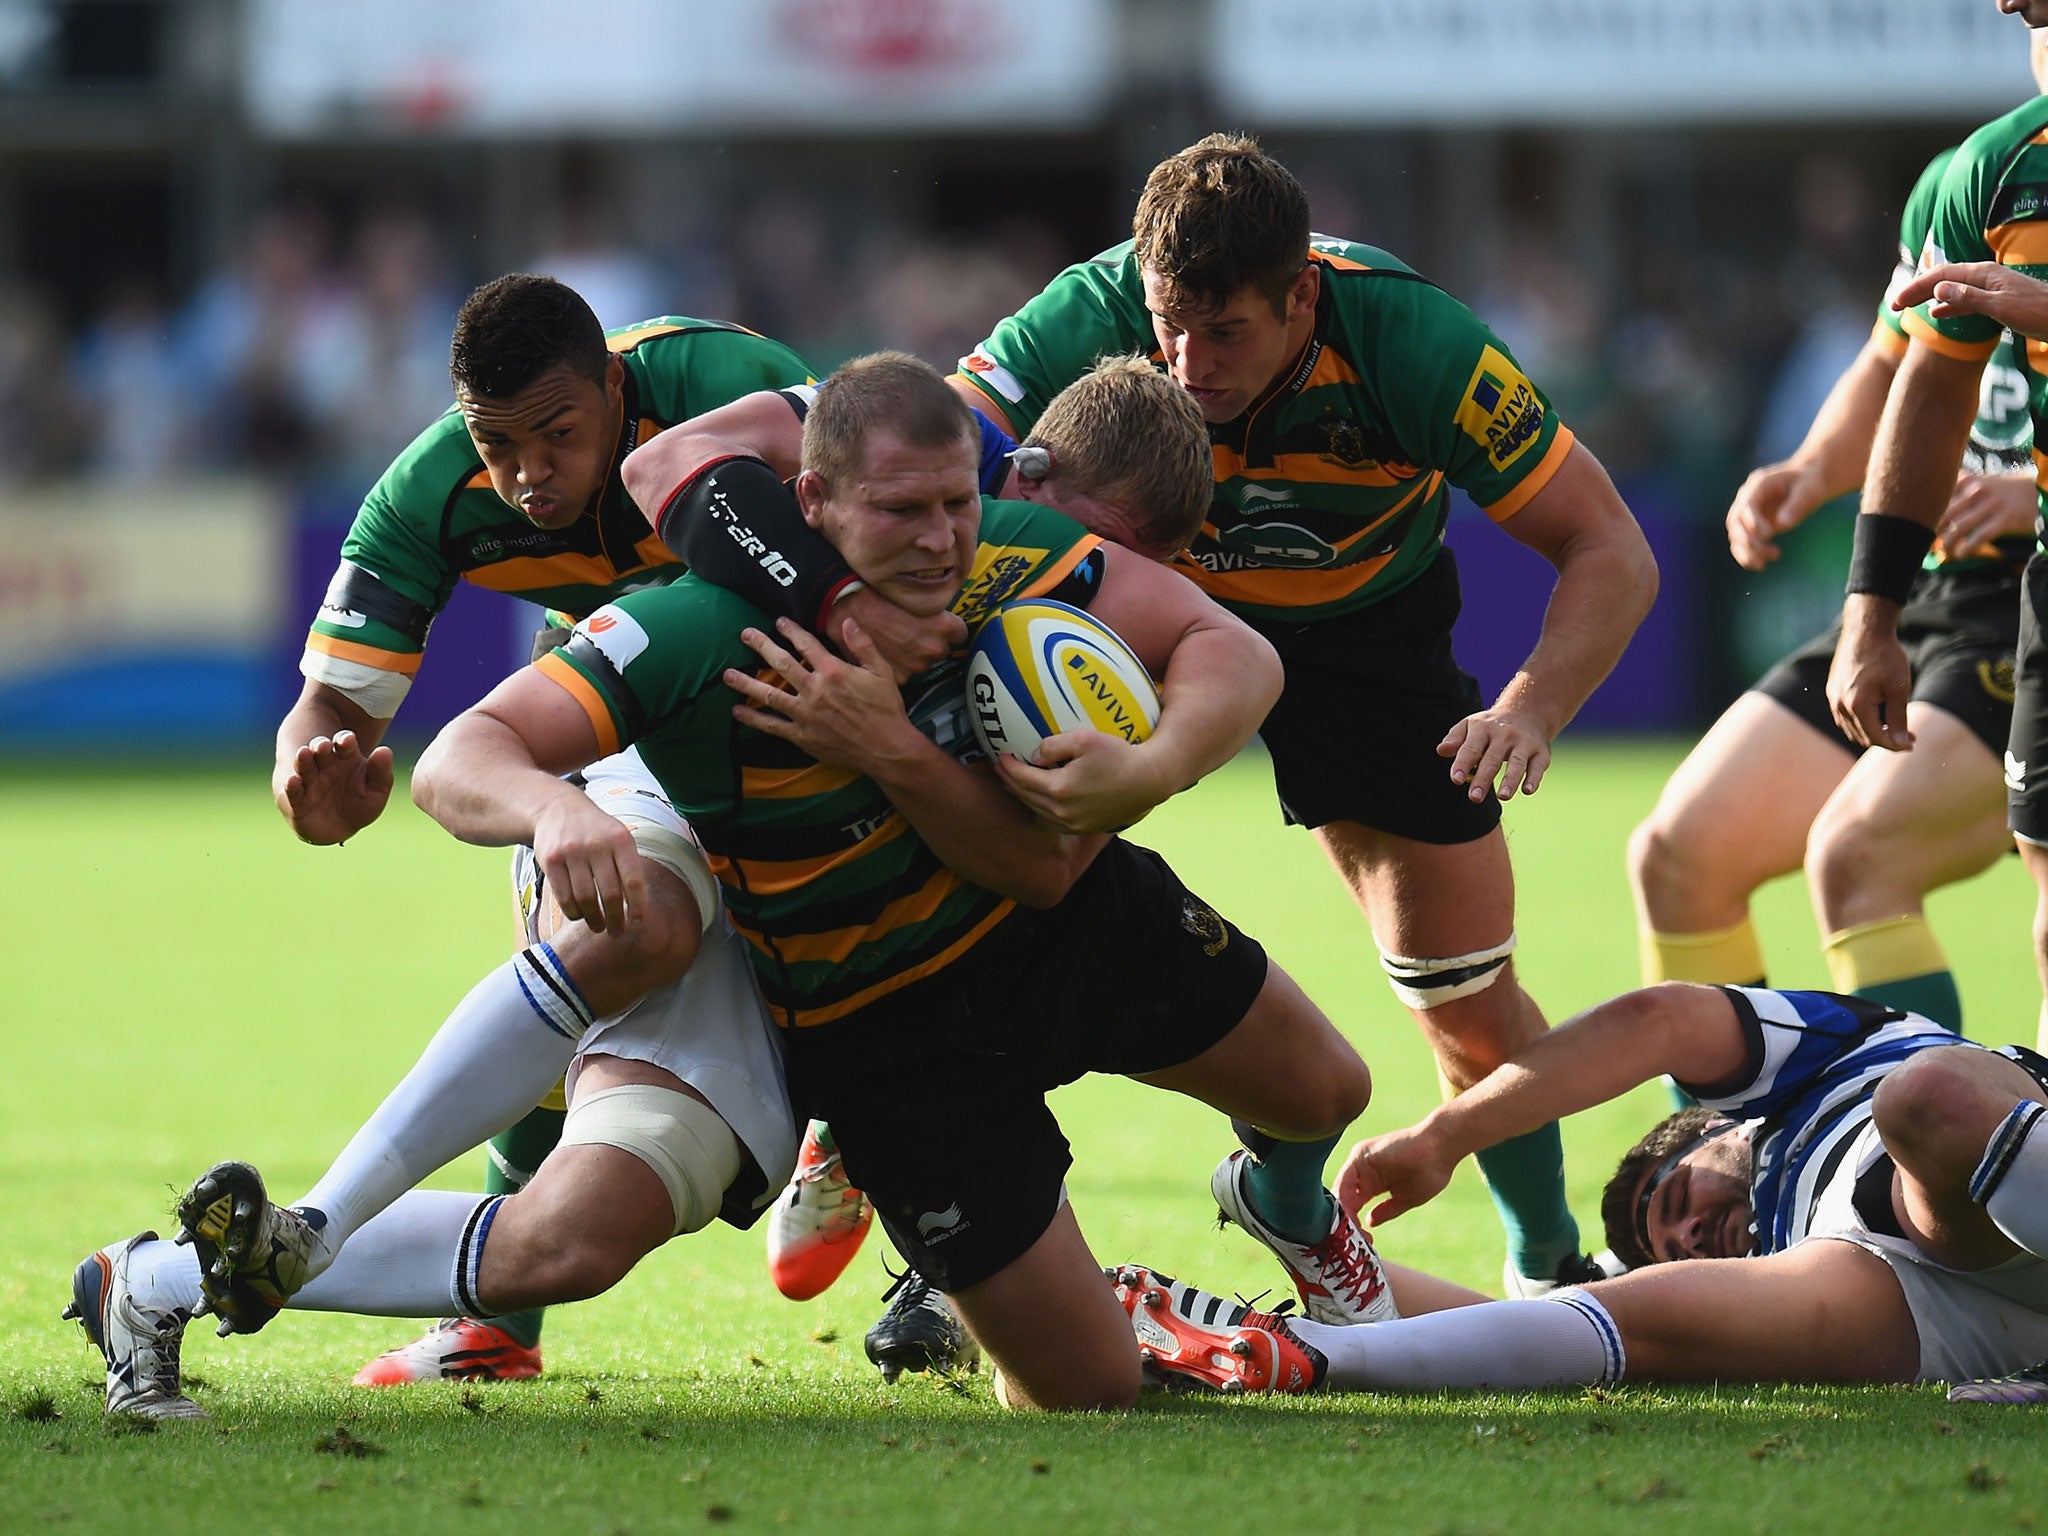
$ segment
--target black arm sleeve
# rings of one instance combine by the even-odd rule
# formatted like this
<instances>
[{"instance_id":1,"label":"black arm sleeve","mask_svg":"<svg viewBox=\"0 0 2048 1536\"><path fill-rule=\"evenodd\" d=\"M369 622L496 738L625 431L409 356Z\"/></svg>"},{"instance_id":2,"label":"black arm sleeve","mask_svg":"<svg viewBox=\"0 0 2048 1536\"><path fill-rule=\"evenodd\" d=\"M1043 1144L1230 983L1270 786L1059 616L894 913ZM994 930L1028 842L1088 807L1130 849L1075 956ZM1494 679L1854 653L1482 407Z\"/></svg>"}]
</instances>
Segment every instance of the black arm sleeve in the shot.
<instances>
[{"instance_id":1,"label":"black arm sleeve","mask_svg":"<svg viewBox=\"0 0 2048 1536\"><path fill-rule=\"evenodd\" d=\"M792 491L758 458L741 456L720 460L697 473L661 510L657 529L665 544L702 578L738 594L763 609L818 631L833 600L855 579L837 551L805 522Z\"/></svg>"}]
</instances>

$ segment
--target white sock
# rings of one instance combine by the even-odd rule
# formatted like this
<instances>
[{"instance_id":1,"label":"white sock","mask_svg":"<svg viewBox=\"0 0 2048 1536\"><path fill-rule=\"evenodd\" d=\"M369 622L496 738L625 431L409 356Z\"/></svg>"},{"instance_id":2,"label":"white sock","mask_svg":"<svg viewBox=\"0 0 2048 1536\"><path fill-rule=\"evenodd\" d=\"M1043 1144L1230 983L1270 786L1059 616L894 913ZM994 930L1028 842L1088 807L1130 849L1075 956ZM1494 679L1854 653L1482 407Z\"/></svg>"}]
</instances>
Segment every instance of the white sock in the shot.
<instances>
[{"instance_id":1,"label":"white sock","mask_svg":"<svg viewBox=\"0 0 2048 1536\"><path fill-rule=\"evenodd\" d=\"M2006 1236L2031 1254L2048 1259L2048 1133L2041 1130L2048 1108L2031 1100L2021 1100L1989 1140L1984 1156L1972 1177L1969 1192Z\"/></svg>"},{"instance_id":2,"label":"white sock","mask_svg":"<svg viewBox=\"0 0 2048 1536\"><path fill-rule=\"evenodd\" d=\"M202 1295L200 1287L201 1267L194 1248L159 1238L154 1242L140 1243L129 1252L127 1275L131 1293L137 1305L146 1310L182 1310L188 1314L199 1305Z\"/></svg>"},{"instance_id":3,"label":"white sock","mask_svg":"<svg viewBox=\"0 0 2048 1536\"><path fill-rule=\"evenodd\" d=\"M542 943L523 952L482 979L449 1016L414 1066L355 1135L316 1186L292 1205L320 1210L328 1219L323 1234L326 1259L315 1258L316 1273L361 1225L435 1171L515 1123L543 1099L568 1066L577 1041L594 1019L549 946Z\"/></svg>"},{"instance_id":4,"label":"white sock","mask_svg":"<svg viewBox=\"0 0 2048 1536\"><path fill-rule=\"evenodd\" d=\"M324 1271L291 1298L291 1309L405 1317L487 1315L475 1298L475 1278L489 1226L504 1198L468 1192L410 1191L364 1224Z\"/></svg>"},{"instance_id":5,"label":"white sock","mask_svg":"<svg viewBox=\"0 0 2048 1536\"><path fill-rule=\"evenodd\" d=\"M1566 1287L1539 1299L1490 1302L1381 1323L1339 1326L1289 1319L1291 1329L1329 1359L1326 1390L1426 1390L1448 1388L1523 1390L1557 1386L1599 1384L1620 1379L1625 1372L1625 1355L1617 1326L1602 1304L1586 1292Z\"/></svg>"}]
</instances>

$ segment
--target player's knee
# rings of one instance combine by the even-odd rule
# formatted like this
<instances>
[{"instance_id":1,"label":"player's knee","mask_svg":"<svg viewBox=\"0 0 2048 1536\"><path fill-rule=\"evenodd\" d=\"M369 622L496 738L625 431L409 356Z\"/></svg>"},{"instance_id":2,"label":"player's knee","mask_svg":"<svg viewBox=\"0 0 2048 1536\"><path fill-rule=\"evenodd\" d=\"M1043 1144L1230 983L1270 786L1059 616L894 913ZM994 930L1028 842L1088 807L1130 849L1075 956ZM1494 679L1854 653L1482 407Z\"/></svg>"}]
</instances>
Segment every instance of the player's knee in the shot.
<instances>
[{"instance_id":1,"label":"player's knee","mask_svg":"<svg viewBox=\"0 0 2048 1536\"><path fill-rule=\"evenodd\" d=\"M1285 1123L1273 1123L1264 1127L1275 1133L1308 1141L1342 1133L1369 1105L1372 1084L1368 1066L1349 1045L1340 1041L1341 1049L1327 1052L1304 1072L1302 1088Z\"/></svg>"},{"instance_id":2,"label":"player's knee","mask_svg":"<svg viewBox=\"0 0 2048 1536\"><path fill-rule=\"evenodd\" d=\"M1971 1122L1976 1087L1945 1051L1924 1051L1900 1064L1880 1082L1872 1098L1872 1117L1887 1150L1896 1161L1920 1172L1950 1136L1954 1128Z\"/></svg>"},{"instance_id":3,"label":"player's knee","mask_svg":"<svg viewBox=\"0 0 2048 1536\"><path fill-rule=\"evenodd\" d=\"M1142 1389L1142 1371L1136 1350L1116 1352L1088 1363L1085 1368L1053 1376L1041 1369L1020 1373L1004 1364L995 1367L996 1397L1003 1407L1016 1411L1086 1412L1091 1411L1122 1411L1137 1407Z\"/></svg>"},{"instance_id":4,"label":"player's knee","mask_svg":"<svg viewBox=\"0 0 2048 1536\"><path fill-rule=\"evenodd\" d=\"M1810 829L1804 867L1814 899L1824 914L1834 910L1860 893L1867 894L1873 881L1881 879L1894 864L1887 854L1881 829L1864 815L1850 811L1835 812L1825 807Z\"/></svg>"},{"instance_id":5,"label":"player's knee","mask_svg":"<svg viewBox=\"0 0 2048 1536\"><path fill-rule=\"evenodd\" d=\"M659 1183L661 1195L650 1194L644 1214L632 1224L654 1240L641 1242L642 1251L669 1237L699 1231L719 1213L726 1190L738 1176L746 1157L735 1133L705 1100L676 1088L636 1081L576 1095L562 1126L562 1148L590 1145L612 1148L637 1160ZM666 1203L657 1216L653 1206Z\"/></svg>"},{"instance_id":6,"label":"player's knee","mask_svg":"<svg viewBox=\"0 0 2048 1536\"><path fill-rule=\"evenodd\" d=\"M1662 914L1682 904L1696 889L1705 872L1700 840L1692 835L1685 820L1663 816L1661 807L1632 830L1627 845L1627 867L1632 888L1655 921L1674 921Z\"/></svg>"}]
</instances>

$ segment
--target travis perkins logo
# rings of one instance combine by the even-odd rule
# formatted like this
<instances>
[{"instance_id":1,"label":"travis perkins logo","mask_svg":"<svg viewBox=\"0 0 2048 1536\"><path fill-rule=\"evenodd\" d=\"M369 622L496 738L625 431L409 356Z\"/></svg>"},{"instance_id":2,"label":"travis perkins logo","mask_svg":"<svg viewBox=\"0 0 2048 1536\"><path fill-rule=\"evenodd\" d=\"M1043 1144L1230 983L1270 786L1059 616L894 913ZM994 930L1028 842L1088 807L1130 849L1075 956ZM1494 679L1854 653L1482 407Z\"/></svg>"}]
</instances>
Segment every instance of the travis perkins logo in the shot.
<instances>
[{"instance_id":1,"label":"travis perkins logo","mask_svg":"<svg viewBox=\"0 0 2048 1536\"><path fill-rule=\"evenodd\" d=\"M1486 346L1466 388L1455 420L1466 435L1486 449L1490 467L1499 472L1512 465L1538 436L1546 418L1543 405L1533 386L1508 357L1492 346Z\"/></svg>"}]
</instances>

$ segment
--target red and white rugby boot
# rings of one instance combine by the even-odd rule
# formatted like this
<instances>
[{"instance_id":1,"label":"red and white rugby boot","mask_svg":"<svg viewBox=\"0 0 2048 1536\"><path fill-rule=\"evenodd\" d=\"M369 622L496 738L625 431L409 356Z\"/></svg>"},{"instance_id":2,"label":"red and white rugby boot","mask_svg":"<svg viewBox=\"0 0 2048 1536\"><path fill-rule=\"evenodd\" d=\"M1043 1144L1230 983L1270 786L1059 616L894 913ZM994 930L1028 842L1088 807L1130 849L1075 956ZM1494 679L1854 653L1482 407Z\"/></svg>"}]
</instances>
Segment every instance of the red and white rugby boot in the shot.
<instances>
[{"instance_id":1,"label":"red and white rugby boot","mask_svg":"<svg viewBox=\"0 0 2048 1536\"><path fill-rule=\"evenodd\" d=\"M1119 1301L1132 1323L1148 1380L1167 1389L1218 1391L1224 1393L1308 1393L1320 1386L1327 1368L1326 1357L1298 1337L1278 1313L1260 1312L1162 1276L1141 1265L1127 1265L1108 1271Z\"/></svg>"},{"instance_id":2,"label":"red and white rugby boot","mask_svg":"<svg viewBox=\"0 0 2048 1536\"><path fill-rule=\"evenodd\" d=\"M1296 1284L1306 1317L1316 1322L1343 1325L1394 1320L1400 1315L1384 1270L1371 1243L1354 1217L1333 1197L1330 1202L1332 1228L1314 1244L1299 1244L1276 1232L1261 1219L1245 1185L1245 1175L1254 1162L1250 1153L1240 1148L1222 1160L1212 1178L1212 1191L1223 1222L1234 1222L1273 1251Z\"/></svg>"},{"instance_id":3,"label":"red and white rugby boot","mask_svg":"<svg viewBox=\"0 0 2048 1536\"><path fill-rule=\"evenodd\" d=\"M792 1180L769 1214L766 1230L768 1264L773 1285L788 1299L804 1302L823 1293L843 1274L860 1248L873 1221L873 1207L863 1192L853 1187L844 1174L838 1149L822 1146L819 1135L823 1122L813 1121L807 1127Z\"/></svg>"},{"instance_id":4,"label":"red and white rugby boot","mask_svg":"<svg viewBox=\"0 0 2048 1536\"><path fill-rule=\"evenodd\" d=\"M442 1380L523 1380L538 1376L543 1369L540 1349L521 1344L503 1329L473 1318L444 1319L413 1342L384 1353L366 1364L351 1381L357 1387L387 1387Z\"/></svg>"}]
</instances>

